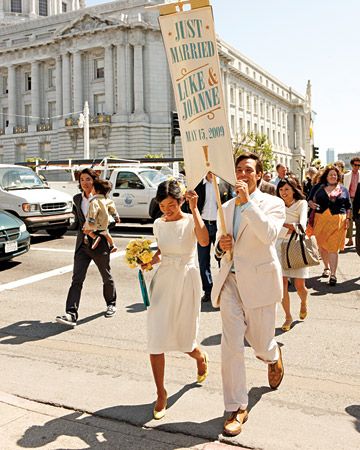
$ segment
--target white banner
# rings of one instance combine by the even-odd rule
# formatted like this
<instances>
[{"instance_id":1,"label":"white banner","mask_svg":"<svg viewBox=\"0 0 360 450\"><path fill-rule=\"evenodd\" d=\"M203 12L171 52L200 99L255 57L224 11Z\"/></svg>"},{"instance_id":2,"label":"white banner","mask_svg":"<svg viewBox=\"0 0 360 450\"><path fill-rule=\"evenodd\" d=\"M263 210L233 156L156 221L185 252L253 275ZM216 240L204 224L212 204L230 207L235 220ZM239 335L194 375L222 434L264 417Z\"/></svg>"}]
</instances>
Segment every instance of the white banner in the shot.
<instances>
[{"instance_id":1,"label":"white banner","mask_svg":"<svg viewBox=\"0 0 360 450\"><path fill-rule=\"evenodd\" d=\"M193 189L209 170L231 184L235 184L235 172L233 156L233 151L222 88L220 68L211 6L160 16L159 21L166 51L173 85L180 127L187 183L189 189Z\"/></svg>"}]
</instances>

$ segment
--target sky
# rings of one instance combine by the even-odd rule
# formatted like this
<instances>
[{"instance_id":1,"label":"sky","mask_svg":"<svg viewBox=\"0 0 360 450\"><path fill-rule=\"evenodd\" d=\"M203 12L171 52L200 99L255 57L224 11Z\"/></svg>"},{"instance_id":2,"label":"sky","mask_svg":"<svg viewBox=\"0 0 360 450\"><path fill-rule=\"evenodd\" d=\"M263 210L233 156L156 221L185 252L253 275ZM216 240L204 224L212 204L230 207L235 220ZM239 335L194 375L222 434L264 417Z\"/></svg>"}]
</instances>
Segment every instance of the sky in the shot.
<instances>
[{"instance_id":1,"label":"sky","mask_svg":"<svg viewBox=\"0 0 360 450\"><path fill-rule=\"evenodd\" d=\"M214 14L216 32L223 39L272 75L301 94L305 95L307 81L310 80L312 85L312 108L316 113L314 125L314 144L320 148L320 157L325 161L326 148L335 148L335 154L346 152L360 152L360 144L358 134L360 127L360 27L358 23L360 15L360 0L211 0ZM87 6L110 2L107 0L87 0Z\"/></svg>"}]
</instances>

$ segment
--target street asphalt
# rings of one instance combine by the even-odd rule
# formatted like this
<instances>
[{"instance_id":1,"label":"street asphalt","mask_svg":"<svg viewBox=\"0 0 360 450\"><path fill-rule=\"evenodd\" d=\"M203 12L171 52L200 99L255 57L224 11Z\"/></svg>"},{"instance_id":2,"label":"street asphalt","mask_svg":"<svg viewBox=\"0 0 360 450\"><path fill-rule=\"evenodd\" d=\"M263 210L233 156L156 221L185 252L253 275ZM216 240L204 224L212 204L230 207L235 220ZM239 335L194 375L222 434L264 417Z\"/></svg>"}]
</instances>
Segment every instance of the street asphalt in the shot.
<instances>
[{"instance_id":1,"label":"street asphalt","mask_svg":"<svg viewBox=\"0 0 360 450\"><path fill-rule=\"evenodd\" d=\"M353 248L340 255L337 287L330 287L319 276L323 267L312 268L309 281L309 314L304 322L297 319L300 304L295 292L291 292L294 326L287 334L276 328L277 340L282 347L285 370L285 377L279 389L273 392L268 386L266 366L255 358L251 349L246 346L247 379L250 397L249 418L238 438L227 438L221 434L224 417L220 364L221 321L219 312L206 303L202 307L199 341L210 355L209 376L203 386L195 384L196 367L187 355L174 353L166 356L166 382L169 398L166 416L160 422L151 419L155 390L146 349L146 311L143 305L135 271L126 267L121 253L129 240L126 234L139 235L146 234L141 228L129 233L119 232L115 238L120 251L112 259L112 268L118 291L118 312L114 318L105 319L100 276L95 267L91 266L83 289L78 326L73 330L54 322L55 316L63 312L66 295L71 279L71 267L75 237L70 235L55 240L40 236L34 237L31 252L0 267L0 361L1 373L0 396L0 449L94 449L155 450L188 448L214 450L236 445L241 448L272 450L341 450L360 449L360 373L359 342L360 260ZM281 327L284 315L279 307L276 326Z\"/></svg>"}]
</instances>

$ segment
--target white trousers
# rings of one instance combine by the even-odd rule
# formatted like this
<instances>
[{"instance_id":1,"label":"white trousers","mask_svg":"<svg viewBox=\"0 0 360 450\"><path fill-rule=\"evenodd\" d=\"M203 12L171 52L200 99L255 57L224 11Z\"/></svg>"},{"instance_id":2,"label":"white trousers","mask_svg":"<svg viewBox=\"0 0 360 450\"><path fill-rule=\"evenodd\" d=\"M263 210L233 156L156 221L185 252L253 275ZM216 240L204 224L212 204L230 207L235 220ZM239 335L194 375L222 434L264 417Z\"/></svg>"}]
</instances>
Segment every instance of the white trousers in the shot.
<instances>
[{"instance_id":1,"label":"white trousers","mask_svg":"<svg viewBox=\"0 0 360 450\"><path fill-rule=\"evenodd\" d=\"M269 364L277 361L279 357L278 346L274 338L276 313L276 304L252 309L245 308L240 297L234 273L229 273L221 292L221 299L220 304L222 323L221 358L222 364L222 376L225 411L235 411L239 408L246 409L248 404L248 396L246 384L246 376L244 354L245 350L244 343L244 337L254 350L256 357Z\"/></svg>"}]
</instances>

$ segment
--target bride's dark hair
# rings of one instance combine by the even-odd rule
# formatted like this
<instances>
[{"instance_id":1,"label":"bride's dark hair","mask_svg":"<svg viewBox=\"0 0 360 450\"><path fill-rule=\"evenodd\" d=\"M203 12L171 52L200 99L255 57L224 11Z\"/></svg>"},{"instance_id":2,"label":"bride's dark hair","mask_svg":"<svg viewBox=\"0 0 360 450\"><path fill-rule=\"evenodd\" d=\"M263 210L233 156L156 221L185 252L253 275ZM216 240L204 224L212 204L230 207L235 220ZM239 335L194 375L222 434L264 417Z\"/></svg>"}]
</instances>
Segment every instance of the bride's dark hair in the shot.
<instances>
[{"instance_id":1,"label":"bride's dark hair","mask_svg":"<svg viewBox=\"0 0 360 450\"><path fill-rule=\"evenodd\" d=\"M176 180L168 180L163 182L158 186L158 187L155 199L156 199L157 203L160 203L164 200L169 196L178 201L180 204L183 198L181 188L179 184Z\"/></svg>"}]
</instances>

